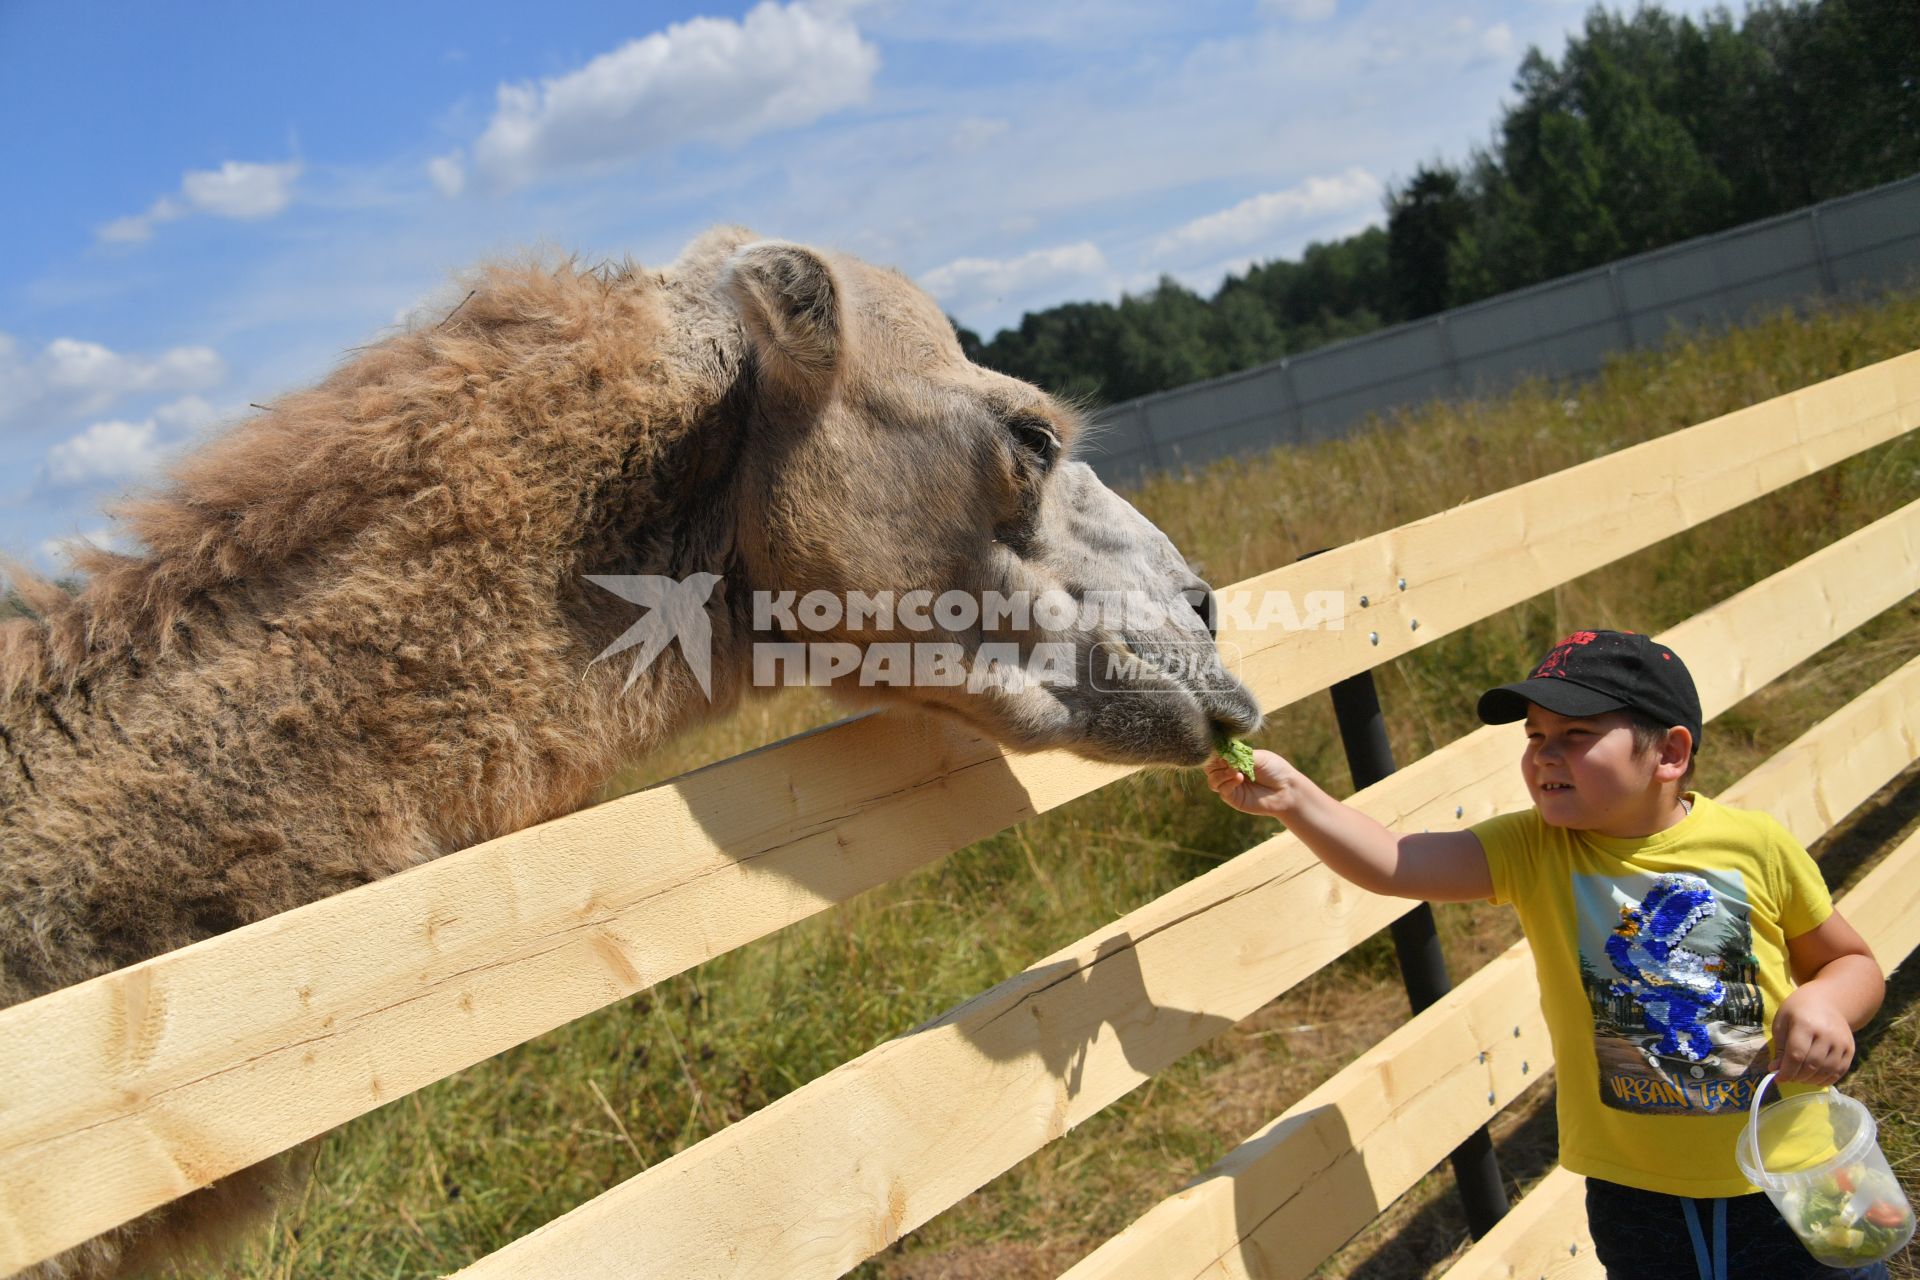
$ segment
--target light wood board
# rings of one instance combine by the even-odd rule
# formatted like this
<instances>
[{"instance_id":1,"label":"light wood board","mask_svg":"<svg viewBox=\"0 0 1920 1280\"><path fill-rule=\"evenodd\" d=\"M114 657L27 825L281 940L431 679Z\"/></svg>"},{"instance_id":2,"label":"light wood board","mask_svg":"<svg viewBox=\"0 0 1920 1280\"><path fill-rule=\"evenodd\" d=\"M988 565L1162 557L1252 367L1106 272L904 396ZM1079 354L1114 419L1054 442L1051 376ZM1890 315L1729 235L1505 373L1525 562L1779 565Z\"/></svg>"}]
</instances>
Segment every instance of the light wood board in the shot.
<instances>
[{"instance_id":1,"label":"light wood board","mask_svg":"<svg viewBox=\"0 0 1920 1280\"><path fill-rule=\"evenodd\" d=\"M1126 774L1061 752L1011 756L954 725L912 717L870 716L750 754L633 796L515 834L0 1013L0 1077L31 1083L0 1093L0 1267L26 1264L480 1060ZM1330 584L1349 593L1343 630L1222 634L1245 657L1242 674L1268 706L1291 701L1920 424L1920 353L1896 358L1463 506L1238 585L1303 594Z\"/></svg>"},{"instance_id":2,"label":"light wood board","mask_svg":"<svg viewBox=\"0 0 1920 1280\"><path fill-rule=\"evenodd\" d=\"M1407 905L1360 892L1328 873L1289 836L1279 836L1137 911L909 1035L891 1041L469 1267L462 1276L534 1276L565 1269L582 1276L822 1277L839 1275L1140 1083L1155 1071L1270 1000L1406 909ZM1745 652L1695 670L1703 708L1709 718L1914 589L1912 575L1887 571L1890 549L1912 546L1917 503L1701 613L1662 637L1684 656L1723 634L1743 637ZM1398 828L1455 825L1526 803L1515 766L1521 734L1511 725L1483 728L1355 796L1356 805ZM1841 599L1813 609L1826 576L1854 563L1864 546L1881 569ZM1767 631L1767 619L1788 613L1813 620L1781 639Z\"/></svg>"}]
</instances>

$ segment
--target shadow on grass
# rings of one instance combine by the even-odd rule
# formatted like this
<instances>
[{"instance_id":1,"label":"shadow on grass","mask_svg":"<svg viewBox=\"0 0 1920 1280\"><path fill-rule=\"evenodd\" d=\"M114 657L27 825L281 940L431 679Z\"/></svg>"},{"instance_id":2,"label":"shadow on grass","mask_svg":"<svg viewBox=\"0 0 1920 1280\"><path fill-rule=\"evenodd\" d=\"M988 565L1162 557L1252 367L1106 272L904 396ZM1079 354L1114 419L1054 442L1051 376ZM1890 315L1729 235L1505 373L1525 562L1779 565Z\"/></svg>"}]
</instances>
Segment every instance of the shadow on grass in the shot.
<instances>
[{"instance_id":1,"label":"shadow on grass","mask_svg":"<svg viewBox=\"0 0 1920 1280\"><path fill-rule=\"evenodd\" d=\"M1919 1065L1912 1058L1912 1030L1904 1036L1898 1034L1903 1023L1920 1010L1920 964L1903 964L1889 974L1885 999L1874 1019L1857 1037L1855 1073L1871 1068L1890 1068L1910 1076ZM1914 1123L1920 1120L1920 1115L1904 1112L1893 1119ZM1882 1055L1898 1055L1882 1063Z\"/></svg>"},{"instance_id":2,"label":"shadow on grass","mask_svg":"<svg viewBox=\"0 0 1920 1280\"><path fill-rule=\"evenodd\" d=\"M1920 821L1920 764L1913 764L1899 774L1813 846L1823 874L1838 898L1840 889L1858 879L1880 855L1891 850L1908 829Z\"/></svg>"}]
</instances>

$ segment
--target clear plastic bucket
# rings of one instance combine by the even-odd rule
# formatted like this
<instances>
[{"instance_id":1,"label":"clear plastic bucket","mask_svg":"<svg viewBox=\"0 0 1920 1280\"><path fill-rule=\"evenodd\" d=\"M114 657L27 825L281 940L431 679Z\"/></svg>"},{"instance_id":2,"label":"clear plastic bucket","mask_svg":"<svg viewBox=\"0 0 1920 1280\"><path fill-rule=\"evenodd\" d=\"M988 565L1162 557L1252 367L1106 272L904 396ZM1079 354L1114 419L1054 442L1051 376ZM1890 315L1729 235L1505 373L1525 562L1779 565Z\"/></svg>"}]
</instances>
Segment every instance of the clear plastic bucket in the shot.
<instances>
[{"instance_id":1,"label":"clear plastic bucket","mask_svg":"<svg viewBox=\"0 0 1920 1280\"><path fill-rule=\"evenodd\" d=\"M1770 1072L1755 1092L1749 1122L1738 1141L1735 1158L1745 1176L1766 1193L1815 1259L1838 1268L1859 1268L1893 1256L1908 1243L1915 1231L1914 1211L1878 1146L1876 1122L1863 1104L1831 1088L1781 1097L1763 1112L1759 1101L1774 1077Z\"/></svg>"}]
</instances>

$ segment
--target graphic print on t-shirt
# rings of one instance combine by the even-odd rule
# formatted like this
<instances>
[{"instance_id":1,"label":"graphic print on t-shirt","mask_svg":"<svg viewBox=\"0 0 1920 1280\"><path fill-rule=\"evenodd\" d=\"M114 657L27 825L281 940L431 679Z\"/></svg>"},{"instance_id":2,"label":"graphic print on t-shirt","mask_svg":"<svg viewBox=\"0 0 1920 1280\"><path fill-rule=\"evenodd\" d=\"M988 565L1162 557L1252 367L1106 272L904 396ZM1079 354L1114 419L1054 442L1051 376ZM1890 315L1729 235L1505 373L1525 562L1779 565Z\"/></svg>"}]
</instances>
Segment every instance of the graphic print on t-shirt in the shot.
<instances>
[{"instance_id":1,"label":"graphic print on t-shirt","mask_svg":"<svg viewBox=\"0 0 1920 1280\"><path fill-rule=\"evenodd\" d=\"M1703 871L1617 876L1577 875L1572 878L1582 982L1593 1013L1601 1099L1606 1106L1637 1112L1704 1115L1746 1108L1768 1058L1764 1007L1743 882L1736 871Z\"/></svg>"}]
</instances>

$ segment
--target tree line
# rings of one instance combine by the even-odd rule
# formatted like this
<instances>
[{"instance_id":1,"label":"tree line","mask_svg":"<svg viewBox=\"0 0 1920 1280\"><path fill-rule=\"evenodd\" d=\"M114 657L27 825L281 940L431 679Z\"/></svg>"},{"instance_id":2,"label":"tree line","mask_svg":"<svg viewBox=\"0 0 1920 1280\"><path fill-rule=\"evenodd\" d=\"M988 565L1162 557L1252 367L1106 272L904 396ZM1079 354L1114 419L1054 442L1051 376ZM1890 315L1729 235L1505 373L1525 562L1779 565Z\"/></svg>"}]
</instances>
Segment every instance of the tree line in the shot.
<instances>
[{"instance_id":1,"label":"tree line","mask_svg":"<svg viewBox=\"0 0 1920 1280\"><path fill-rule=\"evenodd\" d=\"M1166 276L1150 292L1112 302L1076 302L1032 313L987 341L960 327L961 345L975 361L1091 403L1110 403L1238 370L1344 338L1920 172L1920 5L1913 0L1764 0L1737 20L1722 8L1698 20L1646 6L1628 14L1593 8L1558 61L1530 48L1515 75L1516 102L1502 112L1489 145L1472 149L1464 163L1424 162L1386 194L1386 225L1227 277L1209 299Z\"/></svg>"}]
</instances>

